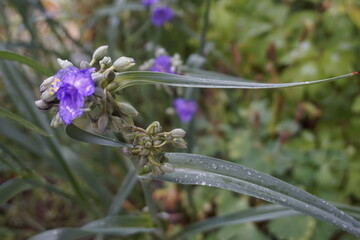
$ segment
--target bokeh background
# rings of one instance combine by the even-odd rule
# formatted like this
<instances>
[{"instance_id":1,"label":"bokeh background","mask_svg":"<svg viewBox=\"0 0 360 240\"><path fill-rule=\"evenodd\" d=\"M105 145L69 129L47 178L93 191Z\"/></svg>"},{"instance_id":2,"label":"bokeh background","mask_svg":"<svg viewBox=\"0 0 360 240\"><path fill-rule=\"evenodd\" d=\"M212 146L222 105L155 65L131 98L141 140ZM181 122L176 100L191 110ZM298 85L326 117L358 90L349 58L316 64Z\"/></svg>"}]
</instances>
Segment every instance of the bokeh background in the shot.
<instances>
[{"instance_id":1,"label":"bokeh background","mask_svg":"<svg viewBox=\"0 0 360 240\"><path fill-rule=\"evenodd\" d=\"M344 74L359 70L360 42L360 2L356 0L267 0L257 1L235 0L211 0L208 25L204 29L204 19L207 0L171 0L162 2L175 11L175 18L161 27L154 27L150 22L151 11L136 0L78 0L1 0L0 5L0 49L17 52L35 60L53 73L58 69L56 58L68 59L78 65L82 59L90 60L92 51L102 45L109 45L109 55L114 59L121 56L133 57L137 63L132 71L154 55L154 46L162 46L171 55L179 53L185 63L194 53L203 62L204 69L263 82L277 83L315 80ZM188 133L189 151L220 158L253 168L284 180L328 201L344 203L355 206L360 206L360 90L359 77L306 87L271 90L237 90L201 89L197 95L198 110L191 124L181 123L173 106L173 99L186 96L187 90L150 86L130 87L123 92L123 97L138 109L141 115L134 120L143 127L158 119L166 130L182 126ZM45 230L62 227L78 227L105 215L112 198L127 174L128 166L118 149L76 142L65 135L63 129L49 130L50 114L38 111L33 103L39 96L38 87L46 76L23 65L0 60L0 98L1 106L27 119L42 128L51 131L52 137L43 137L24 128L9 119L0 118L0 183L20 176L31 177L36 176L48 183L47 187L37 187L21 193L0 207L0 239L25 239ZM167 183L155 183L153 197L161 211L166 212L165 231L171 234L194 222L265 204L261 200L219 189L207 187L188 187ZM191 239L340 239L356 239L336 228L307 216L299 216L225 227L195 236ZM76 200L64 196L63 192L71 194L72 190L59 165L58 158L62 158L71 168L94 207L94 211L89 211L78 205ZM137 183L122 206L121 213L135 214L144 211L144 197ZM125 239L157 239L150 235L137 235ZM61 189L60 193L51 188ZM202 33L206 41L201 41Z\"/></svg>"}]
</instances>

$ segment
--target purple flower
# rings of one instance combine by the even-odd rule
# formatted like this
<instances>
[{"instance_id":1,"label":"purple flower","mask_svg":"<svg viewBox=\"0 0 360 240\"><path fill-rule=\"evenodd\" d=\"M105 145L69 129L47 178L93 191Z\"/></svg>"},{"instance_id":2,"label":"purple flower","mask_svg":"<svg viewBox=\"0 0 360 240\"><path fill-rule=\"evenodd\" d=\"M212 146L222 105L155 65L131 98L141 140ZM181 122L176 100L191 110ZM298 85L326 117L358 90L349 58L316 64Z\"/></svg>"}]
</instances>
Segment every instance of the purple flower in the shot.
<instances>
[{"instance_id":1,"label":"purple flower","mask_svg":"<svg viewBox=\"0 0 360 240\"><path fill-rule=\"evenodd\" d=\"M157 72L169 73L173 73L175 72L171 71L171 57L164 55L160 55L155 59L154 64L150 70L150 71Z\"/></svg>"},{"instance_id":2,"label":"purple flower","mask_svg":"<svg viewBox=\"0 0 360 240\"><path fill-rule=\"evenodd\" d=\"M159 1L157 0L142 0L142 2L141 0L142 4L148 7L152 5L157 3Z\"/></svg>"},{"instance_id":3,"label":"purple flower","mask_svg":"<svg viewBox=\"0 0 360 240\"><path fill-rule=\"evenodd\" d=\"M197 105L195 101L182 99L183 98L178 98L174 100L174 104L178 114L181 121L185 123L190 122L197 109Z\"/></svg>"},{"instance_id":4,"label":"purple flower","mask_svg":"<svg viewBox=\"0 0 360 240\"><path fill-rule=\"evenodd\" d=\"M59 109L59 113L61 118L65 124L70 124L72 120L83 114L81 109L84 105L85 97L92 95L95 91L95 85L93 80L90 74L95 70L94 68L86 69L78 69L72 66L69 66L60 70L55 74L54 79L51 84L49 89L51 94L56 93L56 97L60 100Z\"/></svg>"},{"instance_id":5,"label":"purple flower","mask_svg":"<svg viewBox=\"0 0 360 240\"><path fill-rule=\"evenodd\" d=\"M151 20L154 26L160 27L164 25L166 21L167 22L170 21L173 17L173 10L165 6L157 6L152 12Z\"/></svg>"}]
</instances>

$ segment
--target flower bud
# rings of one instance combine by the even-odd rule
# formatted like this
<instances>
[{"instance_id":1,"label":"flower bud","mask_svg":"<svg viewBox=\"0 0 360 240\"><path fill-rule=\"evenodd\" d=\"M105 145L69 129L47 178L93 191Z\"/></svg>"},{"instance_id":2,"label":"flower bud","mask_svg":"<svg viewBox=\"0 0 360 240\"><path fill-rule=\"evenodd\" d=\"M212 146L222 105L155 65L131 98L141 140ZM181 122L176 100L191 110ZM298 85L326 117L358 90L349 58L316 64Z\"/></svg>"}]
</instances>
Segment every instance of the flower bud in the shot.
<instances>
[{"instance_id":1,"label":"flower bud","mask_svg":"<svg viewBox=\"0 0 360 240\"><path fill-rule=\"evenodd\" d=\"M93 54L92 59L96 59L94 60L98 61L104 58L107 53L108 47L107 45L103 45L105 46L101 46L95 50Z\"/></svg>"},{"instance_id":2,"label":"flower bud","mask_svg":"<svg viewBox=\"0 0 360 240\"><path fill-rule=\"evenodd\" d=\"M73 62L72 64L71 62L67 60L63 60L59 58L58 57L57 61L61 68L65 68L71 66L73 66Z\"/></svg>"},{"instance_id":3,"label":"flower bud","mask_svg":"<svg viewBox=\"0 0 360 240\"><path fill-rule=\"evenodd\" d=\"M175 128L177 129L173 129L170 133L172 137L177 138L182 138L184 137L186 133L183 129L179 128Z\"/></svg>"},{"instance_id":4,"label":"flower bud","mask_svg":"<svg viewBox=\"0 0 360 240\"><path fill-rule=\"evenodd\" d=\"M160 166L160 169L166 173L170 173L175 172L175 171L174 167L169 163L167 162L165 163Z\"/></svg>"},{"instance_id":5,"label":"flower bud","mask_svg":"<svg viewBox=\"0 0 360 240\"><path fill-rule=\"evenodd\" d=\"M117 105L120 111L126 115L133 116L137 116L139 114L137 110L131 105L127 103L119 102L117 102Z\"/></svg>"},{"instance_id":6,"label":"flower bud","mask_svg":"<svg viewBox=\"0 0 360 240\"><path fill-rule=\"evenodd\" d=\"M40 99L46 102L51 102L55 100L56 98L56 94L52 93L51 93L49 89L46 90L41 94Z\"/></svg>"},{"instance_id":7,"label":"flower bud","mask_svg":"<svg viewBox=\"0 0 360 240\"><path fill-rule=\"evenodd\" d=\"M171 143L176 147L179 148L187 148L187 146L186 141L182 138L174 138Z\"/></svg>"},{"instance_id":8,"label":"flower bud","mask_svg":"<svg viewBox=\"0 0 360 240\"><path fill-rule=\"evenodd\" d=\"M110 128L113 132L118 133L121 131L122 122L121 118L114 116L112 116L111 120L109 126L110 124Z\"/></svg>"},{"instance_id":9,"label":"flower bud","mask_svg":"<svg viewBox=\"0 0 360 240\"><path fill-rule=\"evenodd\" d=\"M91 67L89 63L86 61L81 61L80 66L81 69L87 69Z\"/></svg>"},{"instance_id":10,"label":"flower bud","mask_svg":"<svg viewBox=\"0 0 360 240\"><path fill-rule=\"evenodd\" d=\"M51 127L56 128L57 128L63 125L64 123L59 114L58 112L52 119L50 125Z\"/></svg>"},{"instance_id":11,"label":"flower bud","mask_svg":"<svg viewBox=\"0 0 360 240\"><path fill-rule=\"evenodd\" d=\"M106 80L107 78L108 83L111 83L115 78L115 73L112 71L108 72L107 72L105 76Z\"/></svg>"},{"instance_id":12,"label":"flower bud","mask_svg":"<svg viewBox=\"0 0 360 240\"><path fill-rule=\"evenodd\" d=\"M130 68L135 65L135 60L133 58L125 57L119 57L113 64L113 66L116 71L124 71Z\"/></svg>"},{"instance_id":13,"label":"flower bud","mask_svg":"<svg viewBox=\"0 0 360 240\"><path fill-rule=\"evenodd\" d=\"M35 101L35 105L41 110L47 110L51 108L51 105L50 105L46 102L44 100L40 99L40 100Z\"/></svg>"},{"instance_id":14,"label":"flower bud","mask_svg":"<svg viewBox=\"0 0 360 240\"><path fill-rule=\"evenodd\" d=\"M119 84L120 83L115 82L111 82L106 88L107 88L107 90L111 92L116 90L118 88Z\"/></svg>"},{"instance_id":15,"label":"flower bud","mask_svg":"<svg viewBox=\"0 0 360 240\"><path fill-rule=\"evenodd\" d=\"M161 132L162 128L159 122L157 121L155 121L147 127L146 132L149 134L155 134Z\"/></svg>"},{"instance_id":16,"label":"flower bud","mask_svg":"<svg viewBox=\"0 0 360 240\"><path fill-rule=\"evenodd\" d=\"M109 121L109 119L107 115L106 114L102 114L99 118L97 122L97 129L100 134L102 134L104 132L108 125Z\"/></svg>"},{"instance_id":17,"label":"flower bud","mask_svg":"<svg viewBox=\"0 0 360 240\"><path fill-rule=\"evenodd\" d=\"M49 87L53 80L53 76L50 77L44 80L40 86L40 90L41 94L43 92Z\"/></svg>"},{"instance_id":18,"label":"flower bud","mask_svg":"<svg viewBox=\"0 0 360 240\"><path fill-rule=\"evenodd\" d=\"M105 68L107 68L111 66L112 65L112 61L110 57L106 56L101 60L99 61L100 67Z\"/></svg>"},{"instance_id":19,"label":"flower bud","mask_svg":"<svg viewBox=\"0 0 360 240\"><path fill-rule=\"evenodd\" d=\"M121 116L121 118L123 121L125 125L132 126L134 125L134 122L131 116L126 115L122 115L124 116Z\"/></svg>"},{"instance_id":20,"label":"flower bud","mask_svg":"<svg viewBox=\"0 0 360 240\"><path fill-rule=\"evenodd\" d=\"M106 79L106 76L105 75L101 73L96 72L91 74L92 79L96 84Z\"/></svg>"}]
</instances>

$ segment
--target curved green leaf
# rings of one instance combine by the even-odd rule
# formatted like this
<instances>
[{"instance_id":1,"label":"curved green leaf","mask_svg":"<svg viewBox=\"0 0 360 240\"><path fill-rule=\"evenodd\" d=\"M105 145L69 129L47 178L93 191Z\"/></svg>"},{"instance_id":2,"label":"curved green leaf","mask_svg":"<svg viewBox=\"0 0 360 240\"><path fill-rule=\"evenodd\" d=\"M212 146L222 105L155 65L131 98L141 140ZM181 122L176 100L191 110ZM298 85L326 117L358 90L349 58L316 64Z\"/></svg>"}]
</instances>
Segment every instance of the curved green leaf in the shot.
<instances>
[{"instance_id":1,"label":"curved green leaf","mask_svg":"<svg viewBox=\"0 0 360 240\"><path fill-rule=\"evenodd\" d=\"M336 77L318 80L302 82L284 83L262 83L239 78L229 77L225 77L226 75L215 73L211 77L209 72L200 78L200 74L195 75L197 76L181 75L156 72L138 71L133 71L131 72L127 72L117 73L115 79L120 85L117 90L118 91L130 86L148 84L160 84L172 86L182 87L205 88L224 88L247 89L258 89L281 88L310 85L350 77L355 75L355 73L350 73Z\"/></svg>"},{"instance_id":2,"label":"curved green leaf","mask_svg":"<svg viewBox=\"0 0 360 240\"><path fill-rule=\"evenodd\" d=\"M36 126L32 123L17 115L5 109L0 106L0 115L7 117L17 122L28 129L36 132L42 135L46 136L50 136L48 133Z\"/></svg>"},{"instance_id":3,"label":"curved green leaf","mask_svg":"<svg viewBox=\"0 0 360 240\"><path fill-rule=\"evenodd\" d=\"M42 66L42 65L35 61L25 56L23 56L14 52L6 51L0 51L0 59L7 60L11 60L16 61L20 63L25 64L42 74L49 76L53 75L53 72Z\"/></svg>"},{"instance_id":4,"label":"curved green leaf","mask_svg":"<svg viewBox=\"0 0 360 240\"><path fill-rule=\"evenodd\" d=\"M77 240L84 237L91 236L95 234L101 234L119 236L126 236L134 234L155 232L157 230L151 227L151 222L148 216L112 216L101 219L95 221L85 225L81 228L62 228L50 230L39 234L29 239L30 240L49 240L47 239L56 240Z\"/></svg>"},{"instance_id":5,"label":"curved green leaf","mask_svg":"<svg viewBox=\"0 0 360 240\"><path fill-rule=\"evenodd\" d=\"M167 153L170 162L175 168L175 172L170 174L165 174L159 177L155 177L149 174L142 177L185 184L191 184L213 186L245 194L287 207L311 216L334 225L359 237L360 237L360 223L348 215L323 200L312 195L283 181L252 169L248 168L229 162L214 158L192 154L178 153Z\"/></svg>"},{"instance_id":6,"label":"curved green leaf","mask_svg":"<svg viewBox=\"0 0 360 240\"><path fill-rule=\"evenodd\" d=\"M221 216L212 217L203 221L197 222L189 225L182 230L173 237L176 239L185 239L193 235L204 232L212 230L220 227L233 225L251 222L255 222L268 220L287 216L303 215L299 212L279 205L274 205L270 204L272 205L267 205L253 208ZM359 217L358 214L359 209L354 207L342 204L333 204L340 209L347 212L350 215Z\"/></svg>"},{"instance_id":7,"label":"curved green leaf","mask_svg":"<svg viewBox=\"0 0 360 240\"><path fill-rule=\"evenodd\" d=\"M80 128L73 124L69 124L71 125L67 125L65 130L68 136L76 140L88 143L115 147L132 147L132 145L130 144L120 142L114 139L107 138L90 132L84 130Z\"/></svg>"},{"instance_id":8,"label":"curved green leaf","mask_svg":"<svg viewBox=\"0 0 360 240\"><path fill-rule=\"evenodd\" d=\"M6 202L11 199L11 198L24 191L33 188L33 187L28 181L28 180L20 178L16 178L7 181L0 185L0 205L4 204Z\"/></svg>"}]
</instances>

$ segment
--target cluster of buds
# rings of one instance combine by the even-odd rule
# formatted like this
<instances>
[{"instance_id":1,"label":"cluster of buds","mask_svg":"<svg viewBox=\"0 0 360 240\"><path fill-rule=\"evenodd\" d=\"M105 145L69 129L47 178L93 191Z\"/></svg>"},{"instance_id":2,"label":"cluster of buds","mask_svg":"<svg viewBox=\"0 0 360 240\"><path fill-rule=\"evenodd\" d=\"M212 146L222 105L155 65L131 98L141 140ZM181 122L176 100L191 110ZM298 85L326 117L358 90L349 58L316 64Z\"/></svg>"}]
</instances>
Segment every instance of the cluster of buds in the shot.
<instances>
[{"instance_id":1,"label":"cluster of buds","mask_svg":"<svg viewBox=\"0 0 360 240\"><path fill-rule=\"evenodd\" d=\"M133 143L133 147L129 149L124 149L124 153L128 153L132 156L136 156L139 161L140 168L149 167L154 175L158 176L168 172L173 172L174 170L165 155L164 146L170 144L180 148L186 148L186 143L183 138L185 135L185 131L181 129L175 129L170 132L163 132L159 122L154 122L145 129L138 127L134 125L133 117L138 115L137 110L129 104L122 101L116 93L120 84L115 80L116 72L122 72L132 67L135 63L132 58L122 57L113 62L110 57L106 56L108 47L106 46L101 46L94 52L90 62L81 61L80 68L75 67L70 61L58 59L58 62L61 68L55 75L46 79L40 86L41 98L34 103L42 110L53 110L57 112L51 122L51 127L58 127L64 124L71 124L74 119L84 115L90 120L94 130L101 134L108 129L116 133L121 133L126 138ZM168 64L164 67L175 70L177 70ZM163 68L162 64L155 66ZM158 63L164 63L163 59Z\"/></svg>"},{"instance_id":2,"label":"cluster of buds","mask_svg":"<svg viewBox=\"0 0 360 240\"><path fill-rule=\"evenodd\" d=\"M182 60L179 54L175 53L172 57L170 57L164 48L157 48L155 52L155 57L154 59L150 59L143 64L139 67L139 70L144 71L162 72L167 73L178 74L182 74L184 65Z\"/></svg>"},{"instance_id":3,"label":"cluster of buds","mask_svg":"<svg viewBox=\"0 0 360 240\"><path fill-rule=\"evenodd\" d=\"M127 104L123 103L117 103L111 95L118 85L115 81L115 72L119 72L124 71L135 65L134 59L127 57L121 57L114 62L107 55L108 46L102 46L94 51L90 63L83 61L80 64L80 68L76 68L70 61L58 59L58 62L61 68L55 75L44 80L40 87L41 97L35 103L39 109L44 110L52 109L56 113L51 122L51 127L58 127L64 124L69 124L76 118L82 115L86 112L96 124L96 130L101 133L110 126L117 130L120 121L116 117L120 118L126 123L131 123L131 117L138 115L136 109ZM114 112L114 118L111 116Z\"/></svg>"},{"instance_id":4,"label":"cluster of buds","mask_svg":"<svg viewBox=\"0 0 360 240\"><path fill-rule=\"evenodd\" d=\"M165 155L164 146L170 144L178 148L186 148L186 143L183 138L185 135L185 130L178 128L173 130L169 132L162 132L162 128L159 122L156 121L151 124L145 129L137 127L133 127L133 133L129 136L132 140L134 148L130 149L125 149L124 152L139 158L139 168L149 167L151 170L153 175L157 176L161 175L165 173L170 173L174 171L174 169L170 163Z\"/></svg>"}]
</instances>

